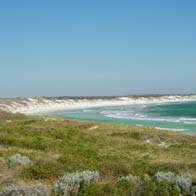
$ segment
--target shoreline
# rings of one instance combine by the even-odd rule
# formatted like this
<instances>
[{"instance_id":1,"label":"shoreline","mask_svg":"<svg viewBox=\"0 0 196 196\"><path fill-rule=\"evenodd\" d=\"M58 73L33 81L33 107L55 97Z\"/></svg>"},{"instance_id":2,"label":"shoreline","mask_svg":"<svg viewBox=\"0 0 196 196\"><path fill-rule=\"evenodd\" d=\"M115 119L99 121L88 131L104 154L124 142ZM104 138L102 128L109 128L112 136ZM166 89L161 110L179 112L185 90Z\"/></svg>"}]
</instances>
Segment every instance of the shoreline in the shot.
<instances>
[{"instance_id":1,"label":"shoreline","mask_svg":"<svg viewBox=\"0 0 196 196\"><path fill-rule=\"evenodd\" d=\"M69 110L73 110L90 108L103 107L115 106L134 105L151 104L174 103L183 102L196 101L196 95L164 95L162 96L131 96L127 97L105 98L78 98L74 99L68 98L29 98L7 99L0 99L0 109L6 111L14 113L20 113L28 115L34 115L45 114L58 111Z\"/></svg>"}]
</instances>

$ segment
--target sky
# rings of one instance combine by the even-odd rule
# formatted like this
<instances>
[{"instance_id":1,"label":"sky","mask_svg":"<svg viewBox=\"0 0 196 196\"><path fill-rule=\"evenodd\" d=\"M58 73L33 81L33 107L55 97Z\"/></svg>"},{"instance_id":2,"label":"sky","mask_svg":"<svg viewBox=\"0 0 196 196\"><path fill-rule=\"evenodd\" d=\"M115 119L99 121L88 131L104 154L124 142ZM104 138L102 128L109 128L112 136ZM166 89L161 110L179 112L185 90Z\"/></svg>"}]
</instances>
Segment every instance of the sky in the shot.
<instances>
[{"instance_id":1,"label":"sky","mask_svg":"<svg viewBox=\"0 0 196 196\"><path fill-rule=\"evenodd\" d=\"M89 0L35 0L31 1L23 0L1 0L0 5L0 97L23 97L46 96L104 96L146 94L175 94L196 93L196 0L182 0Z\"/></svg>"}]
</instances>

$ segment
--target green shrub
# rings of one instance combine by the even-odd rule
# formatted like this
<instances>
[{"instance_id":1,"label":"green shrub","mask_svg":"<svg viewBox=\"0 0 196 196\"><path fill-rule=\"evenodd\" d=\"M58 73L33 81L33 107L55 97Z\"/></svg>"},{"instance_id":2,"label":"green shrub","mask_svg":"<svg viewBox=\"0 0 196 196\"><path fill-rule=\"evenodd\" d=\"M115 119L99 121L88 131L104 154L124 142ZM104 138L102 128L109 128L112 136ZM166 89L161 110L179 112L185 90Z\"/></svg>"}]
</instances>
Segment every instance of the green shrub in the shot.
<instances>
[{"instance_id":1,"label":"green shrub","mask_svg":"<svg viewBox=\"0 0 196 196\"><path fill-rule=\"evenodd\" d=\"M31 179L47 179L53 177L51 178L57 177L63 174L64 172L64 170L63 169L58 167L59 166L54 163L50 164L51 163L46 164L39 164L31 166L25 167L22 174L21 174L24 178Z\"/></svg>"},{"instance_id":2,"label":"green shrub","mask_svg":"<svg viewBox=\"0 0 196 196\"><path fill-rule=\"evenodd\" d=\"M179 196L179 192L174 188L176 187L173 187L170 183L166 182L159 182L157 183L156 184L156 195L159 196Z\"/></svg>"},{"instance_id":3,"label":"green shrub","mask_svg":"<svg viewBox=\"0 0 196 196\"><path fill-rule=\"evenodd\" d=\"M81 196L97 196L95 195L104 196L110 196L110 194L106 193L103 191L103 187L101 186L96 185L92 184L94 185L84 185L83 190L81 194Z\"/></svg>"},{"instance_id":4,"label":"green shrub","mask_svg":"<svg viewBox=\"0 0 196 196\"><path fill-rule=\"evenodd\" d=\"M104 185L90 185L84 186L83 191L81 195L82 196L127 196L125 195L131 196L135 196L137 193L137 184L135 184L131 182L124 180L123 180L115 184L116 183L111 183Z\"/></svg>"}]
</instances>

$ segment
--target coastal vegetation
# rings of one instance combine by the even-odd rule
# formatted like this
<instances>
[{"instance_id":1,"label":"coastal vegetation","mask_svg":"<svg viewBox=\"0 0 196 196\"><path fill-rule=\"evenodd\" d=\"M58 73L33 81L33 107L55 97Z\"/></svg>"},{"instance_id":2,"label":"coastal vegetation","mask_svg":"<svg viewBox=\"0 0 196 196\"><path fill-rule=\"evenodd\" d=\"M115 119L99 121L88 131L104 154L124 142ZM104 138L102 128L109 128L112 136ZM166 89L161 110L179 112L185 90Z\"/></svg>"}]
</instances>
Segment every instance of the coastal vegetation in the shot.
<instances>
[{"instance_id":1,"label":"coastal vegetation","mask_svg":"<svg viewBox=\"0 0 196 196\"><path fill-rule=\"evenodd\" d=\"M27 116L20 114L13 114L1 111L0 114L0 196L9 195L30 195L44 196L48 195L95 196L106 196L143 195L151 196L158 195L162 196L177 195L192 196L196 195L196 136L161 130L157 130L152 128L137 127L89 122L72 121L48 116Z\"/></svg>"}]
</instances>

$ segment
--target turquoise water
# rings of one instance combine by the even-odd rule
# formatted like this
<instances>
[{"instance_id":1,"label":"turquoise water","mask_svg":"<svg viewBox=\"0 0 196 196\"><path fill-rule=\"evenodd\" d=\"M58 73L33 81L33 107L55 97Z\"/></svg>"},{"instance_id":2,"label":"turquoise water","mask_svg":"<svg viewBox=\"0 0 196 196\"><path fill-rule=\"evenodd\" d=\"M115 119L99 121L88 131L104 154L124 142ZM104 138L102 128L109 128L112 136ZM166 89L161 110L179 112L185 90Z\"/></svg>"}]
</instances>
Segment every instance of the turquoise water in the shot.
<instances>
[{"instance_id":1,"label":"turquoise water","mask_svg":"<svg viewBox=\"0 0 196 196\"><path fill-rule=\"evenodd\" d=\"M183 102L181 103L155 104L147 105L132 105L122 106L108 107L104 107L85 109L65 111L61 112L57 112L53 115L67 119L73 119L80 120L101 122L108 123L116 123L121 124L141 126L154 127L160 129L166 129L174 131L179 131L190 134L196 134L196 102Z\"/></svg>"}]
</instances>

